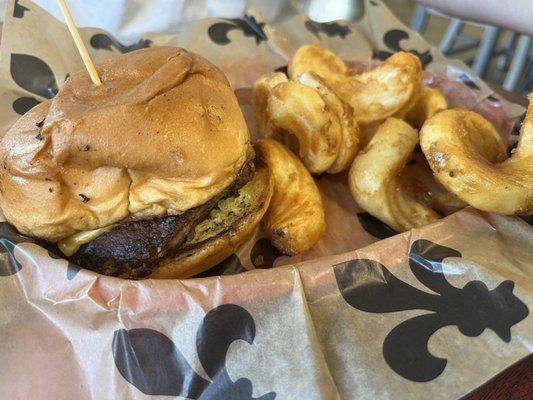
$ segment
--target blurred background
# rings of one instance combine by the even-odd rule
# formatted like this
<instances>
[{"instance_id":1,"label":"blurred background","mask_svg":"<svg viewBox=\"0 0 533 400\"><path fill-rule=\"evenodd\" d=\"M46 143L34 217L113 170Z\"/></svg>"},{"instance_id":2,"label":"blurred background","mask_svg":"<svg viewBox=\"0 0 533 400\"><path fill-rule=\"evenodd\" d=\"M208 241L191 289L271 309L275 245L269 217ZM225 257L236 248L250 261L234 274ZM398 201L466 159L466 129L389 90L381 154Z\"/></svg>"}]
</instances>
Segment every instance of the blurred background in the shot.
<instances>
[{"instance_id":1,"label":"blurred background","mask_svg":"<svg viewBox=\"0 0 533 400\"><path fill-rule=\"evenodd\" d=\"M411 0L386 0L384 1L405 24L420 32L431 45L438 46L447 56L461 59L473 68L479 76L489 82L503 86L506 90L518 92L524 96L533 91L533 47L531 43L531 37L524 33L510 30L500 26L471 22L466 19L454 18ZM523 10L526 15L533 19L533 11ZM483 1L478 1L479 6L491 6ZM511 4L513 0L500 2ZM529 1L533 6L533 0Z\"/></svg>"},{"instance_id":2,"label":"blurred background","mask_svg":"<svg viewBox=\"0 0 533 400\"><path fill-rule=\"evenodd\" d=\"M503 89L524 96L533 90L533 46L530 39L533 34L533 0L383 0L400 20L420 33L431 44L440 48L447 57L460 59L472 67L474 71L494 88ZM241 16L247 8L251 7L261 11L267 20L281 18L296 7L318 22L325 22L338 19L357 20L364 14L364 0L139 0L68 0L78 26L97 26L115 33L119 39L127 43L138 40L139 28L144 31L176 32L189 21L207 16L233 18ZM33 0L52 14L59 15L57 0ZM19 8L30 4L29 0L14 0ZM0 12L2 17L7 0L0 0ZM194 10L206 10L201 16ZM367 0L369 4L376 0Z\"/></svg>"},{"instance_id":3,"label":"blurred background","mask_svg":"<svg viewBox=\"0 0 533 400\"><path fill-rule=\"evenodd\" d=\"M528 93L533 92L533 46L530 41L533 28L533 0L425 0L421 1L409 0L382 0L401 21L418 32L431 44L439 48L447 57L460 59L473 68L476 74L488 82L525 97ZM337 19L356 19L362 14L362 1L354 0L304 0L299 2L312 18L321 22Z\"/></svg>"}]
</instances>

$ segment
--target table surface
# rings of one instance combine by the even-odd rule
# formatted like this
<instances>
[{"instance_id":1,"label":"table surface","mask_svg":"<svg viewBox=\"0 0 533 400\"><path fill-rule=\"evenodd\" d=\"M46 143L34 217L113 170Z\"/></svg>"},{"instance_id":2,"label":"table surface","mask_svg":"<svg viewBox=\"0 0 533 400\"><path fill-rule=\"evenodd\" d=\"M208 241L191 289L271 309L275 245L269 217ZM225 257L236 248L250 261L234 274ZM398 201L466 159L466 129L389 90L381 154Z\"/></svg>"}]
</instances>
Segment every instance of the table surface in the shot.
<instances>
[{"instance_id":1,"label":"table surface","mask_svg":"<svg viewBox=\"0 0 533 400\"><path fill-rule=\"evenodd\" d=\"M463 400L528 400L533 398L533 354L510 367L462 399ZM512 102L520 104L527 108L527 100L516 93L509 92L497 85L493 84L488 84L492 89L503 97ZM2 25L0 22L0 41Z\"/></svg>"},{"instance_id":2,"label":"table surface","mask_svg":"<svg viewBox=\"0 0 533 400\"><path fill-rule=\"evenodd\" d=\"M463 398L462 400L529 400L533 398L533 355L529 356L504 371L482 386Z\"/></svg>"}]
</instances>

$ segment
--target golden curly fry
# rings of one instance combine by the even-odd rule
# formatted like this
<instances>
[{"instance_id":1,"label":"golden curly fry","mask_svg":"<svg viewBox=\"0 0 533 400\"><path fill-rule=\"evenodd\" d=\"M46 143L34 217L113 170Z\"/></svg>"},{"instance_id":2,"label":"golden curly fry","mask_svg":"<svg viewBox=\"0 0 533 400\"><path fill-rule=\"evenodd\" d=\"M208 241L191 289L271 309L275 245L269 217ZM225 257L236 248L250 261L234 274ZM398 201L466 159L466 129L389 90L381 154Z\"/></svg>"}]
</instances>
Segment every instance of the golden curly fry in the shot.
<instances>
[{"instance_id":1,"label":"golden curly fry","mask_svg":"<svg viewBox=\"0 0 533 400\"><path fill-rule=\"evenodd\" d=\"M422 87L420 95L415 105L405 114L405 120L418 129L420 129L425 121L437 113L448 108L448 105L445 97L438 89L430 87Z\"/></svg>"},{"instance_id":2,"label":"golden curly fry","mask_svg":"<svg viewBox=\"0 0 533 400\"><path fill-rule=\"evenodd\" d=\"M418 93L421 89L422 75L422 67L419 59L410 53L398 52L373 69L358 75L349 70L341 59L330 51L315 45L307 45L298 49L290 63L288 71L290 79L295 79L304 72L312 72L316 74L345 102L352 106L358 123L364 125L383 120L394 115L403 116L415 103Z\"/></svg>"},{"instance_id":3,"label":"golden curly fry","mask_svg":"<svg viewBox=\"0 0 533 400\"><path fill-rule=\"evenodd\" d=\"M271 171L274 183L274 190L269 207L262 221L263 226L273 245L285 254L292 255L308 250L323 236L325 229L325 219L322 201L319 191L313 179L305 167L293 153L281 144L271 139L261 139L256 146Z\"/></svg>"},{"instance_id":4,"label":"golden curly fry","mask_svg":"<svg viewBox=\"0 0 533 400\"><path fill-rule=\"evenodd\" d=\"M288 68L288 76L292 79L296 80L300 75L306 72L312 72L322 78L327 77L341 81L345 79L346 75L349 71L343 60L330 50L314 45L304 45L298 49L289 63Z\"/></svg>"},{"instance_id":5,"label":"golden curly fry","mask_svg":"<svg viewBox=\"0 0 533 400\"><path fill-rule=\"evenodd\" d=\"M393 114L392 117L401 119L406 120L406 115L413 110L421 98L421 94L423 86L421 84L414 92L414 94L408 102L398 111Z\"/></svg>"},{"instance_id":6,"label":"golden curly fry","mask_svg":"<svg viewBox=\"0 0 533 400\"><path fill-rule=\"evenodd\" d=\"M341 144L342 136L342 128L338 117L331 110L316 90L297 82L289 81L276 85L269 97L267 107L267 114L272 125L277 132L282 135L285 142L293 151L299 155L305 165L311 173L318 174L323 173L331 167L337 158ZM296 143L291 139L292 134L298 139Z\"/></svg>"},{"instance_id":7,"label":"golden curly fry","mask_svg":"<svg viewBox=\"0 0 533 400\"><path fill-rule=\"evenodd\" d=\"M421 87L422 71L421 63L417 57L408 53L400 52L394 54L374 69L348 79L349 85L339 86L338 95L354 108L358 122L362 124L369 124L373 122L382 120L402 110L416 97Z\"/></svg>"},{"instance_id":8,"label":"golden curly fry","mask_svg":"<svg viewBox=\"0 0 533 400\"><path fill-rule=\"evenodd\" d=\"M406 163L410 158L418 142L418 132L405 122L395 118L389 118L381 124L364 150L355 158L349 173L349 186L353 197L362 208L394 229L399 232L425 225L439 219L439 215L429 208L415 201L401 183L399 175Z\"/></svg>"},{"instance_id":9,"label":"golden curly fry","mask_svg":"<svg viewBox=\"0 0 533 400\"><path fill-rule=\"evenodd\" d=\"M510 158L506 159L506 146L499 134L489 121L475 112L459 109L445 110L435 115L424 123L420 135L420 145L438 181L450 191L469 204L481 210L507 215L525 213L533 210L533 95L529 95L530 104L528 111L522 126L518 145Z\"/></svg>"},{"instance_id":10,"label":"golden curly fry","mask_svg":"<svg viewBox=\"0 0 533 400\"><path fill-rule=\"evenodd\" d=\"M327 172L332 174L340 172L348 168L351 164L358 148L360 133L359 126L354 117L352 108L343 102L326 86L322 82L318 76L312 73L302 73L298 78L299 82L316 90L332 112L337 116L340 122L342 135L340 148L337 157L332 165L328 168Z\"/></svg>"},{"instance_id":11,"label":"golden curly fry","mask_svg":"<svg viewBox=\"0 0 533 400\"><path fill-rule=\"evenodd\" d=\"M273 135L272 128L270 124L266 109L267 107L268 99L274 87L279 84L287 81L286 75L280 72L276 72L262 75L254 84L252 88L252 107L259 134L265 137L269 137Z\"/></svg>"}]
</instances>

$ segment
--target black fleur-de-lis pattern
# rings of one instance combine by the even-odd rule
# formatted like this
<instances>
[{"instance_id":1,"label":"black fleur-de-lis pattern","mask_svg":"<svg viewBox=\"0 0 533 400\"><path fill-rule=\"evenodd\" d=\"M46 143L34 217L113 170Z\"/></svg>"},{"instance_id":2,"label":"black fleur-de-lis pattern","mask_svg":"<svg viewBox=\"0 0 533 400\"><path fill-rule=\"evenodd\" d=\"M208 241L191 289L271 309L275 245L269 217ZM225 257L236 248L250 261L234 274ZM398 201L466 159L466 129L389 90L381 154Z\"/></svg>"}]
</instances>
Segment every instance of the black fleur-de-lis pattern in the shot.
<instances>
[{"instance_id":1,"label":"black fleur-de-lis pattern","mask_svg":"<svg viewBox=\"0 0 533 400\"><path fill-rule=\"evenodd\" d=\"M250 257L251 261L255 268L265 269L273 267L275 262L277 258L281 257L283 254L275 247L271 243L267 238L261 238L256 241L252 248L250 253Z\"/></svg>"},{"instance_id":2,"label":"black fleur-de-lis pattern","mask_svg":"<svg viewBox=\"0 0 533 400\"><path fill-rule=\"evenodd\" d=\"M241 31L245 37L254 37L256 45L258 45L262 42L267 40L267 36L263 28L265 24L257 21L253 16L244 14L243 18L229 19L225 19L220 22L215 23L209 27L207 33L210 40L219 45L226 45L232 42L228 35L232 31L236 30Z\"/></svg>"},{"instance_id":3,"label":"black fleur-de-lis pattern","mask_svg":"<svg viewBox=\"0 0 533 400\"><path fill-rule=\"evenodd\" d=\"M279 67L274 70L276 72L280 72L286 74L284 75L288 75L288 65L283 65Z\"/></svg>"},{"instance_id":4,"label":"black fleur-de-lis pattern","mask_svg":"<svg viewBox=\"0 0 533 400\"><path fill-rule=\"evenodd\" d=\"M46 62L39 58L28 54L21 54L13 53L11 56L10 70L13 80L22 88L36 95L49 99L55 96L58 90L58 86L53 71Z\"/></svg>"},{"instance_id":5,"label":"black fleur-de-lis pattern","mask_svg":"<svg viewBox=\"0 0 533 400\"><path fill-rule=\"evenodd\" d=\"M423 52L420 52L414 49L408 49L403 46L402 42L409 39L409 34L407 31L400 29L391 29L386 32L383 36L383 42L387 48L393 51L393 52L383 50L375 52L375 56L379 59L383 60L391 56L395 52L402 51L408 52L415 55L419 58L424 68L426 66L433 61L433 57L429 49Z\"/></svg>"},{"instance_id":6,"label":"black fleur-de-lis pattern","mask_svg":"<svg viewBox=\"0 0 533 400\"><path fill-rule=\"evenodd\" d=\"M22 235L17 232L13 226L6 222L0 222L0 276L7 276L12 275L18 272L22 269L22 265L20 263L15 257L15 247L21 243L34 243L43 247L46 251L49 257L56 260L64 258L58 251L55 245L51 245ZM81 268L69 261L68 262L66 272L66 278L69 280L73 280L81 269ZM50 247L54 247L51 251Z\"/></svg>"},{"instance_id":7,"label":"black fleur-de-lis pattern","mask_svg":"<svg viewBox=\"0 0 533 400\"><path fill-rule=\"evenodd\" d=\"M329 37L339 37L345 39L347 35L352 32L349 26L336 22L326 23L322 23L311 20L307 20L304 25L306 29L319 39L321 39L320 35L321 33L326 35Z\"/></svg>"},{"instance_id":8,"label":"black fleur-de-lis pattern","mask_svg":"<svg viewBox=\"0 0 533 400\"><path fill-rule=\"evenodd\" d=\"M456 288L449 283L444 274L442 265L443 259L462 257L461 253L456 250L421 238L412 244L409 251L409 267L416 278L433 293L420 290L402 281L395 276L383 265L377 261L369 259L358 259L338 264L333 267L339 289L346 302L354 308L371 313L388 313L409 310L426 310L430 313L407 319L391 330L383 340L383 357L392 370L406 379L418 382L428 382L440 376L446 367L447 360L430 353L428 349L428 342L435 332L448 325L455 325L463 335L474 337L479 335L486 329L492 329L505 343L511 340L511 327L526 318L529 313L528 307L513 293L514 282L506 280L490 291L483 281L476 280L470 281L462 288Z\"/></svg>"},{"instance_id":9,"label":"black fleur-de-lis pattern","mask_svg":"<svg viewBox=\"0 0 533 400\"><path fill-rule=\"evenodd\" d=\"M15 83L23 89L35 95L49 99L55 96L58 90L58 86L53 72L49 65L41 59L32 55L15 53L11 54L10 71L12 77ZM12 104L13 110L22 116L24 114L36 105L41 102L34 97L23 96L16 99Z\"/></svg>"},{"instance_id":10,"label":"black fleur-de-lis pattern","mask_svg":"<svg viewBox=\"0 0 533 400\"><path fill-rule=\"evenodd\" d=\"M459 75L459 78L465 85L471 89L475 90L479 90L481 89L466 72L464 72Z\"/></svg>"},{"instance_id":11,"label":"black fleur-de-lis pattern","mask_svg":"<svg viewBox=\"0 0 533 400\"><path fill-rule=\"evenodd\" d=\"M131 45L125 45L121 43L110 35L103 33L97 33L92 36L90 40L91 46L95 49L99 49L112 51L116 51L122 53L126 53L132 51L152 46L152 41L148 39L144 39L142 38L137 42Z\"/></svg>"},{"instance_id":12,"label":"black fleur-de-lis pattern","mask_svg":"<svg viewBox=\"0 0 533 400\"><path fill-rule=\"evenodd\" d=\"M12 106L13 110L19 115L23 115L31 109L40 103L40 101L33 97L20 97L13 101Z\"/></svg>"},{"instance_id":13,"label":"black fleur-de-lis pattern","mask_svg":"<svg viewBox=\"0 0 533 400\"><path fill-rule=\"evenodd\" d=\"M530 215L520 216L520 218L530 225L533 226L533 214L528 214Z\"/></svg>"},{"instance_id":14,"label":"black fleur-de-lis pattern","mask_svg":"<svg viewBox=\"0 0 533 400\"><path fill-rule=\"evenodd\" d=\"M513 126L511 134L514 135L519 136L521 127L526 115L526 112L524 112L517 118Z\"/></svg>"},{"instance_id":15,"label":"black fleur-de-lis pattern","mask_svg":"<svg viewBox=\"0 0 533 400\"><path fill-rule=\"evenodd\" d=\"M15 0L15 2L13 12L13 16L14 18L18 18L20 19L24 17L25 12L30 11L30 9L20 4L20 0Z\"/></svg>"},{"instance_id":16,"label":"black fleur-de-lis pattern","mask_svg":"<svg viewBox=\"0 0 533 400\"><path fill-rule=\"evenodd\" d=\"M397 232L389 226L375 217L368 213L364 212L365 213L358 213L357 218L359 222L363 229L373 236L379 239L384 239L393 236L397 234Z\"/></svg>"},{"instance_id":17,"label":"black fleur-de-lis pattern","mask_svg":"<svg viewBox=\"0 0 533 400\"><path fill-rule=\"evenodd\" d=\"M15 257L15 247L20 243L30 243L34 241L32 239L21 235L7 222L0 222L0 276L9 276L15 274L21 270L22 266L19 261Z\"/></svg>"},{"instance_id":18,"label":"black fleur-de-lis pattern","mask_svg":"<svg viewBox=\"0 0 533 400\"><path fill-rule=\"evenodd\" d=\"M22 267L20 263L15 259L14 252L15 244L5 239L0 239L0 276L7 276L12 275L18 272Z\"/></svg>"},{"instance_id":19,"label":"black fleur-de-lis pattern","mask_svg":"<svg viewBox=\"0 0 533 400\"><path fill-rule=\"evenodd\" d=\"M191 366L171 339L160 331L145 328L115 330L112 342L113 357L117 368L122 376L144 394L153 395L180 396L192 399L261 400L272 400L276 398L276 393L270 392L257 397L253 397L253 385L250 379L242 377L233 382L226 368L226 358L230 345L237 340L243 340L252 346L256 333L255 322L250 313L242 307L234 304L225 304L210 310L203 319L196 334L196 348L199 360L210 380L201 377Z\"/></svg>"},{"instance_id":20,"label":"black fleur-de-lis pattern","mask_svg":"<svg viewBox=\"0 0 533 400\"><path fill-rule=\"evenodd\" d=\"M81 269L80 267L73 263L69 261L68 260L66 276L69 281L74 279L78 273ZM64 259L64 257L60 255L59 254L59 250L57 249L52 250L48 249L47 250L48 256L53 259Z\"/></svg>"}]
</instances>

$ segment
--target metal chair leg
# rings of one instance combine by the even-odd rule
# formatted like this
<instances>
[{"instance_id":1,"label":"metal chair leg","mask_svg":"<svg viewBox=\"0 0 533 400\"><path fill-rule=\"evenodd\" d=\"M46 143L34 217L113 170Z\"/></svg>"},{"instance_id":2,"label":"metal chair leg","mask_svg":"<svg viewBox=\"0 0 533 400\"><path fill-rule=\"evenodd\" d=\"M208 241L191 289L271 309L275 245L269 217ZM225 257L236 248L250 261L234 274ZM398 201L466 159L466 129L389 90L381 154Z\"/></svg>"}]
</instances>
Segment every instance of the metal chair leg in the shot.
<instances>
[{"instance_id":1,"label":"metal chair leg","mask_svg":"<svg viewBox=\"0 0 533 400\"><path fill-rule=\"evenodd\" d=\"M517 36L516 32L509 31L502 49L502 54L498 56L497 63L497 68L503 71L508 67L510 59L512 58L514 44Z\"/></svg>"},{"instance_id":2,"label":"metal chair leg","mask_svg":"<svg viewBox=\"0 0 533 400\"><path fill-rule=\"evenodd\" d=\"M483 77L486 70L495 46L500 34L501 30L500 28L491 26L486 26L484 32L483 37L480 43L480 46L473 63L472 68L478 76Z\"/></svg>"},{"instance_id":3,"label":"metal chair leg","mask_svg":"<svg viewBox=\"0 0 533 400\"><path fill-rule=\"evenodd\" d=\"M453 18L450 23L444 35L443 36L439 45L440 50L446 55L453 47L454 43L458 36L461 32L463 28L464 24L461 20L457 18Z\"/></svg>"},{"instance_id":4,"label":"metal chair leg","mask_svg":"<svg viewBox=\"0 0 533 400\"><path fill-rule=\"evenodd\" d=\"M515 91L525 96L533 91L533 57L529 57L527 62L525 66L525 75L521 82L517 87Z\"/></svg>"},{"instance_id":5,"label":"metal chair leg","mask_svg":"<svg viewBox=\"0 0 533 400\"><path fill-rule=\"evenodd\" d=\"M520 35L516 49L507 74L503 84L503 88L509 91L514 91L516 88L522 74L524 66L526 63L530 48L531 44L531 37L524 35Z\"/></svg>"},{"instance_id":6,"label":"metal chair leg","mask_svg":"<svg viewBox=\"0 0 533 400\"><path fill-rule=\"evenodd\" d=\"M421 33L425 32L427 25L429 17L429 13L426 6L417 5L412 15L411 28L417 32Z\"/></svg>"}]
</instances>

